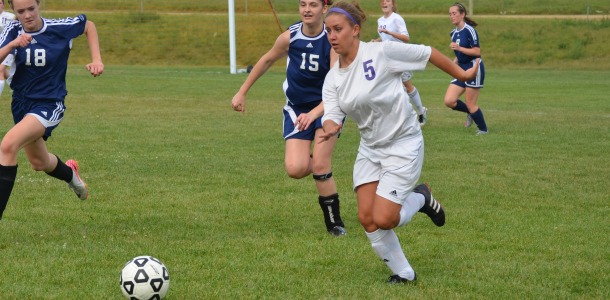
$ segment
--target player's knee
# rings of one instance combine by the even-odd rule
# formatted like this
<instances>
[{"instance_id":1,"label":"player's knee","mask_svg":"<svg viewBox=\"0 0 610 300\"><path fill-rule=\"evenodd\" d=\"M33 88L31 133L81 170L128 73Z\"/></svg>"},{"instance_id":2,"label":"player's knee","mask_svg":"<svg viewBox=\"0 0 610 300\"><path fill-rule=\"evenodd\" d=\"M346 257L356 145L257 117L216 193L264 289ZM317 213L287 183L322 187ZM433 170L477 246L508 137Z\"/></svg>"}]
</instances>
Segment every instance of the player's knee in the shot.
<instances>
[{"instance_id":1,"label":"player's knee","mask_svg":"<svg viewBox=\"0 0 610 300\"><path fill-rule=\"evenodd\" d=\"M17 153L19 149L18 146L10 142L3 140L2 141L0 145L0 154L1 152L3 156L16 156Z\"/></svg>"},{"instance_id":2,"label":"player's knee","mask_svg":"<svg viewBox=\"0 0 610 300\"><path fill-rule=\"evenodd\" d=\"M373 216L373 222L377 227L382 229L387 230L394 228L398 225L398 221L400 221L393 218L388 217L379 215L380 216Z\"/></svg>"},{"instance_id":3,"label":"player's knee","mask_svg":"<svg viewBox=\"0 0 610 300\"><path fill-rule=\"evenodd\" d=\"M457 104L457 99L452 97L451 98L447 97L444 98L444 103L447 107L451 108L455 108L455 107Z\"/></svg>"},{"instance_id":4,"label":"player's knee","mask_svg":"<svg viewBox=\"0 0 610 300\"><path fill-rule=\"evenodd\" d=\"M329 173L329 171L330 167L328 162L316 160L312 160L312 172L315 174L322 174Z\"/></svg>"},{"instance_id":5,"label":"player's knee","mask_svg":"<svg viewBox=\"0 0 610 300\"><path fill-rule=\"evenodd\" d=\"M363 212L359 211L358 214L358 220L365 230L369 231L373 231L375 226L372 216L368 213Z\"/></svg>"},{"instance_id":6,"label":"player's knee","mask_svg":"<svg viewBox=\"0 0 610 300\"><path fill-rule=\"evenodd\" d=\"M286 164L285 168L288 176L295 179L300 179L305 177L309 175L308 168L307 166L303 166L292 164Z\"/></svg>"}]
</instances>

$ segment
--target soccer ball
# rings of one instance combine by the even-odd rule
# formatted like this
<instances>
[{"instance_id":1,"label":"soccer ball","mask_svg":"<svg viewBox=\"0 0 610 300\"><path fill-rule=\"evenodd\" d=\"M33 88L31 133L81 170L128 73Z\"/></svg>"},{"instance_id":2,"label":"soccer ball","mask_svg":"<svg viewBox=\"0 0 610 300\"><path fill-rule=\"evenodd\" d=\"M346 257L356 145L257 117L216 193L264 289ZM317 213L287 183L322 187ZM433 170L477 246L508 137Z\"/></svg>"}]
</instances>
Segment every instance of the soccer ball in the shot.
<instances>
[{"instance_id":1,"label":"soccer ball","mask_svg":"<svg viewBox=\"0 0 610 300\"><path fill-rule=\"evenodd\" d=\"M151 256L138 256L127 262L122 270L120 278L120 285L122 293L127 299L134 300L159 300L164 298L168 291L170 283L170 279L168 271L165 265L159 260Z\"/></svg>"}]
</instances>

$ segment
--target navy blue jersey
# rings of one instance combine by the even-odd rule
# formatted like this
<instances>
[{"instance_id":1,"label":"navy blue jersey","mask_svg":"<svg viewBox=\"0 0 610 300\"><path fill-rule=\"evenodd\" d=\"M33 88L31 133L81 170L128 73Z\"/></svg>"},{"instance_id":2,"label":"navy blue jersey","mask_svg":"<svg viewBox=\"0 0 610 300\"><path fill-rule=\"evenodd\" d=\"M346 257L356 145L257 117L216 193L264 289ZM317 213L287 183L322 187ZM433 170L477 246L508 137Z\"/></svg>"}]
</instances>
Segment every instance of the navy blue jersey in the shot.
<instances>
[{"instance_id":1,"label":"navy blue jersey","mask_svg":"<svg viewBox=\"0 0 610 300\"><path fill-rule=\"evenodd\" d=\"M52 101L63 100L67 94L65 77L73 38L80 36L84 31L87 19L85 15L80 15L74 18L56 19L48 19L42 18L43 26L38 32L26 32L32 36L30 44L24 48L15 48L15 63L16 69L10 86L15 94L37 101ZM0 47L4 47L25 31L19 21L14 21L7 26L0 38Z\"/></svg>"},{"instance_id":2,"label":"navy blue jersey","mask_svg":"<svg viewBox=\"0 0 610 300\"><path fill-rule=\"evenodd\" d=\"M312 37L307 36L302 33L302 21L290 26L290 42L287 61L286 79L283 86L288 103L294 105L298 105L322 101L322 88L324 79L330 68L330 52L331 46L327 38L325 29L319 35Z\"/></svg>"},{"instance_id":3,"label":"navy blue jersey","mask_svg":"<svg viewBox=\"0 0 610 300\"><path fill-rule=\"evenodd\" d=\"M453 43L454 42L457 43L460 47L467 48L480 48L478 34L474 27L466 24L460 31L456 27L450 34ZM459 64L466 64L479 57L477 56L470 56L456 50L453 50L456 56Z\"/></svg>"}]
</instances>

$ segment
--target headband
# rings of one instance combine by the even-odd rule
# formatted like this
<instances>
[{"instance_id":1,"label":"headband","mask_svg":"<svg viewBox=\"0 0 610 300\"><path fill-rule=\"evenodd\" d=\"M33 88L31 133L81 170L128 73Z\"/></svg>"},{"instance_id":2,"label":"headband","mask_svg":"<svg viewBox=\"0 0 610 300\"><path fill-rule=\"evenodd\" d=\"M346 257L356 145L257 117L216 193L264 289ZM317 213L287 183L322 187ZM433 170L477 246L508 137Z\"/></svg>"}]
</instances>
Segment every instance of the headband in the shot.
<instances>
[{"instance_id":1,"label":"headband","mask_svg":"<svg viewBox=\"0 0 610 300\"><path fill-rule=\"evenodd\" d=\"M355 24L360 25L360 23L358 22L346 11L345 10L338 7L333 7L328 11L327 15L334 12L339 13L340 13L346 16Z\"/></svg>"}]
</instances>

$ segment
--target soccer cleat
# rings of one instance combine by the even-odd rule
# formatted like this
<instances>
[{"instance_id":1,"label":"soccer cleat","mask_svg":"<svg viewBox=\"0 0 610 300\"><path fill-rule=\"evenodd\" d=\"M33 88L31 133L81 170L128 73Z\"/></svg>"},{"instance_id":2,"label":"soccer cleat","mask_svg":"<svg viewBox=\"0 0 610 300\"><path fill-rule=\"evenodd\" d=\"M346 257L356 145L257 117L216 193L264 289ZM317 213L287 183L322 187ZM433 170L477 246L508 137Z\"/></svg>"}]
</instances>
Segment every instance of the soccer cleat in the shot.
<instances>
[{"instance_id":1,"label":"soccer cleat","mask_svg":"<svg viewBox=\"0 0 610 300\"><path fill-rule=\"evenodd\" d=\"M65 164L70 167L73 171L73 177L70 183L67 185L75 192L79 199L84 200L88 199L88 190L86 184L82 180L79 175L78 171L79 167L78 163L74 160L70 159L71 160L67 160Z\"/></svg>"},{"instance_id":2,"label":"soccer cleat","mask_svg":"<svg viewBox=\"0 0 610 300\"><path fill-rule=\"evenodd\" d=\"M392 284L404 284L415 283L416 279L417 279L416 274L415 272L413 280L408 280L410 279L403 278L396 274L395 275L391 275L387 281L387 283Z\"/></svg>"},{"instance_id":3,"label":"soccer cleat","mask_svg":"<svg viewBox=\"0 0 610 300\"><path fill-rule=\"evenodd\" d=\"M476 135L478 136L483 135L488 133L488 131L478 130L477 129Z\"/></svg>"},{"instance_id":4,"label":"soccer cleat","mask_svg":"<svg viewBox=\"0 0 610 300\"><path fill-rule=\"evenodd\" d=\"M420 184L414 188L414 192L424 195L425 199L425 203L423 207L418 211L427 214L436 226L440 227L445 224L445 214L444 210L442 206L431 194L430 187L426 184Z\"/></svg>"},{"instance_id":5,"label":"soccer cleat","mask_svg":"<svg viewBox=\"0 0 610 300\"><path fill-rule=\"evenodd\" d=\"M327 231L332 235L336 237L345 236L346 234L347 233L345 228L341 226L335 226L331 229Z\"/></svg>"},{"instance_id":6,"label":"soccer cleat","mask_svg":"<svg viewBox=\"0 0 610 300\"><path fill-rule=\"evenodd\" d=\"M465 122L464 123L464 127L468 128L469 127L473 124L473 120L471 116L469 115L471 114L468 114Z\"/></svg>"},{"instance_id":7,"label":"soccer cleat","mask_svg":"<svg viewBox=\"0 0 610 300\"><path fill-rule=\"evenodd\" d=\"M421 126L425 125L427 120L427 108L425 107L423 107L423 113L419 115L418 116L418 120Z\"/></svg>"}]
</instances>

